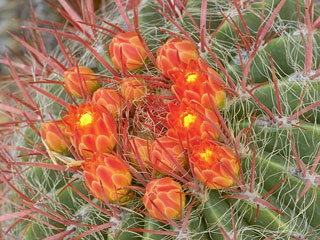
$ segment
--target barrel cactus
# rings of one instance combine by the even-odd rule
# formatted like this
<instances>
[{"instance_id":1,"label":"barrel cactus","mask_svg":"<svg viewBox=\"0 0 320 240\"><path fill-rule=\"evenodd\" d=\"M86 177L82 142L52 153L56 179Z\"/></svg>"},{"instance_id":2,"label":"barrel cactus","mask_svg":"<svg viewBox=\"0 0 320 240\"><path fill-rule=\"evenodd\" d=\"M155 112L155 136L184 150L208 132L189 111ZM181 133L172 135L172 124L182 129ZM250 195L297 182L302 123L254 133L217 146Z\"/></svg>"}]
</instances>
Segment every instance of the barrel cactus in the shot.
<instances>
[{"instance_id":1,"label":"barrel cactus","mask_svg":"<svg viewBox=\"0 0 320 240\"><path fill-rule=\"evenodd\" d=\"M320 125L319 65L320 61L320 10L317 2L310 0L284 0L238 1L203 0L101 1L95 9L94 1L80 1L78 6L59 0L60 5L49 2L67 21L67 25L37 20L33 15L32 22L22 27L30 33L30 39L11 36L26 48L27 56L14 61L7 53L0 61L11 70L11 81L2 84L0 109L8 115L11 121L0 123L3 134L1 148L1 237L9 239L245 239L320 239L320 233ZM42 38L43 33L55 36L57 47L54 52L48 53Z\"/></svg>"}]
</instances>

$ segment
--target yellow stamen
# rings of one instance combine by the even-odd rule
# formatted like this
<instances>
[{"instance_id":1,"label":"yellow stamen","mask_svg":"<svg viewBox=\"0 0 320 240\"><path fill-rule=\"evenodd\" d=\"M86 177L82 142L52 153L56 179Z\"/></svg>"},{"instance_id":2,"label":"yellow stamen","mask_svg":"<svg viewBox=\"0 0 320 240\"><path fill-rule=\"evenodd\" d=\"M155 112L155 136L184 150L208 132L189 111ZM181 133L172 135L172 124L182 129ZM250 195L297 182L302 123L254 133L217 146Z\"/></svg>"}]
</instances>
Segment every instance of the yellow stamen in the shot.
<instances>
[{"instance_id":1,"label":"yellow stamen","mask_svg":"<svg viewBox=\"0 0 320 240\"><path fill-rule=\"evenodd\" d=\"M198 77L198 74L196 73L189 73L187 74L186 75L186 80L188 83L192 83L196 81Z\"/></svg>"},{"instance_id":2,"label":"yellow stamen","mask_svg":"<svg viewBox=\"0 0 320 240\"><path fill-rule=\"evenodd\" d=\"M196 118L196 116L192 114L190 114L186 115L183 119L183 123L184 127L188 127L187 128L192 124L195 122Z\"/></svg>"},{"instance_id":3,"label":"yellow stamen","mask_svg":"<svg viewBox=\"0 0 320 240\"><path fill-rule=\"evenodd\" d=\"M93 116L91 112L86 112L88 113L83 114L80 119L79 122L80 126L85 126L91 124L93 121Z\"/></svg>"},{"instance_id":4,"label":"yellow stamen","mask_svg":"<svg viewBox=\"0 0 320 240\"><path fill-rule=\"evenodd\" d=\"M201 153L199 153L200 157L202 158L207 162L208 162L210 157L214 154L213 153L211 150L207 149L206 148L205 152Z\"/></svg>"}]
</instances>

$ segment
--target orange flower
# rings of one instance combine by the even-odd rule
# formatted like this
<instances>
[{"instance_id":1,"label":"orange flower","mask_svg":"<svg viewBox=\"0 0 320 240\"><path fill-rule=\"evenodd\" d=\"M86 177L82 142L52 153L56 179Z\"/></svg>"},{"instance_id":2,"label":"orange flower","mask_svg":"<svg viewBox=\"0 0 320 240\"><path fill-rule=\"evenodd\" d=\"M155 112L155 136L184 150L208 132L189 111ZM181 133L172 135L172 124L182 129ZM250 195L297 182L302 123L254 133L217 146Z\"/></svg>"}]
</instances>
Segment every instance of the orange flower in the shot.
<instances>
[{"instance_id":1,"label":"orange flower","mask_svg":"<svg viewBox=\"0 0 320 240\"><path fill-rule=\"evenodd\" d=\"M219 74L211 68L205 64L203 60L199 59L200 60L196 62L192 60L185 69L181 69L170 74L170 77L175 84L172 86L172 90L179 99L185 98L189 101L193 100L198 102L206 108L211 108L211 101L213 101L219 109L224 108L226 100L226 96L225 92L223 88L223 84Z\"/></svg>"},{"instance_id":2,"label":"orange flower","mask_svg":"<svg viewBox=\"0 0 320 240\"><path fill-rule=\"evenodd\" d=\"M176 140L166 136L163 136L154 141L152 145L152 165L158 168L160 172L164 173L166 172L162 172L161 169L171 172L171 171L178 172L178 169L176 164L174 160L183 167L185 167L186 163L186 161L184 155L184 151L179 142Z\"/></svg>"},{"instance_id":3,"label":"orange flower","mask_svg":"<svg viewBox=\"0 0 320 240\"><path fill-rule=\"evenodd\" d=\"M68 147L66 143L64 141L61 135L62 133L65 137L65 141L66 139L69 143L70 141L69 136L66 135L66 127L64 123L60 120L58 121L51 121L43 122L40 129L41 135L42 138L51 151L57 152L60 153L64 152L68 152Z\"/></svg>"},{"instance_id":4,"label":"orange flower","mask_svg":"<svg viewBox=\"0 0 320 240\"><path fill-rule=\"evenodd\" d=\"M193 43L187 40L183 40L175 38L170 39L163 45L157 50L157 55L156 62L157 66L163 74L164 76L169 77L171 72L177 70L181 68L185 68L186 64L187 66L191 60L197 60L199 57L198 52L196 48Z\"/></svg>"},{"instance_id":5,"label":"orange flower","mask_svg":"<svg viewBox=\"0 0 320 240\"><path fill-rule=\"evenodd\" d=\"M105 195L106 199L110 202L126 203L130 198L128 189L123 189L123 188L131 185L132 177L128 169L124 163L122 159L114 155L109 154L105 154L95 153L92 157L86 160L83 164L83 169L84 179L87 186L91 193L97 198L104 201L103 193Z\"/></svg>"},{"instance_id":6,"label":"orange flower","mask_svg":"<svg viewBox=\"0 0 320 240\"><path fill-rule=\"evenodd\" d=\"M213 189L222 189L231 186L235 183L231 175L237 177L239 170L239 165L231 149L225 146L221 146L216 143L209 141L202 141L197 145L193 146L193 153L191 156L191 161L193 165L194 172L199 181L203 182L208 188Z\"/></svg>"},{"instance_id":7,"label":"orange flower","mask_svg":"<svg viewBox=\"0 0 320 240\"><path fill-rule=\"evenodd\" d=\"M99 83L97 80L97 78L92 70L88 68L83 66L78 66L80 67L73 67L64 72L64 80L65 88L69 93L78 98L82 98L90 93L92 93L97 89L99 88Z\"/></svg>"},{"instance_id":8,"label":"orange flower","mask_svg":"<svg viewBox=\"0 0 320 240\"><path fill-rule=\"evenodd\" d=\"M167 134L170 137L181 140L184 147L188 147L187 138L191 146L195 140L204 139L216 139L219 137L218 134L213 126L220 127L219 122L216 114L212 111L195 102L191 102L190 106L183 102L177 106L171 101L168 106L169 108L169 112L167 116L167 120L169 127Z\"/></svg>"},{"instance_id":9,"label":"orange flower","mask_svg":"<svg viewBox=\"0 0 320 240\"><path fill-rule=\"evenodd\" d=\"M99 89L93 94L92 101L101 107L110 112L113 116L114 117L119 116L122 110L124 103L123 105L123 100L120 94L113 88L108 88L104 87Z\"/></svg>"},{"instance_id":10,"label":"orange flower","mask_svg":"<svg viewBox=\"0 0 320 240\"><path fill-rule=\"evenodd\" d=\"M122 65L129 71L137 69L142 67L147 56L146 52L136 32L127 32L125 33L119 33L114 36L109 46L109 54L114 65L118 70L121 69Z\"/></svg>"},{"instance_id":11,"label":"orange flower","mask_svg":"<svg viewBox=\"0 0 320 240\"><path fill-rule=\"evenodd\" d=\"M117 134L116 123L114 119L110 113L101 109L97 104L90 102L92 103L83 103L78 107L71 105L69 106L68 113L62 120L66 123L67 129L68 134L71 138L74 145L82 155L86 158L91 157L93 152L97 152L104 153L112 151L112 150L116 144Z\"/></svg>"},{"instance_id":12,"label":"orange flower","mask_svg":"<svg viewBox=\"0 0 320 240\"><path fill-rule=\"evenodd\" d=\"M125 78L121 83L121 93L126 100L133 103L138 104L142 102L147 93L147 88L143 80L137 78L131 77L127 78Z\"/></svg>"},{"instance_id":13,"label":"orange flower","mask_svg":"<svg viewBox=\"0 0 320 240\"><path fill-rule=\"evenodd\" d=\"M185 206L185 194L183 193L181 185L179 183L168 177L157 179L153 180L147 184L145 194L142 200L146 208L149 212L152 217L162 220L166 219L164 216L171 219L175 219L179 218Z\"/></svg>"},{"instance_id":14,"label":"orange flower","mask_svg":"<svg viewBox=\"0 0 320 240\"><path fill-rule=\"evenodd\" d=\"M130 160L138 170L141 170L140 165L139 167L138 156L142 162L147 169L150 165L150 160L149 156L151 156L151 148L152 142L153 141L144 139L137 137L133 137L130 141L132 150L130 151L129 158Z\"/></svg>"}]
</instances>

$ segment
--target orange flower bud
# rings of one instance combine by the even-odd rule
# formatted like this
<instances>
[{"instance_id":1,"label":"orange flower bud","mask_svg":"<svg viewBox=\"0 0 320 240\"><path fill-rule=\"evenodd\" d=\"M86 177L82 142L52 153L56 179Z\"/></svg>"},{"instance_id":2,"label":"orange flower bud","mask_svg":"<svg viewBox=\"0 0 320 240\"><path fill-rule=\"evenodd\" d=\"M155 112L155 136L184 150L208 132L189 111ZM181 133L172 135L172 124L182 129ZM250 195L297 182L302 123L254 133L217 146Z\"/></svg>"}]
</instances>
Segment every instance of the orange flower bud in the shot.
<instances>
[{"instance_id":1,"label":"orange flower bud","mask_svg":"<svg viewBox=\"0 0 320 240\"><path fill-rule=\"evenodd\" d=\"M88 68L83 66L78 66L80 67L73 67L64 72L64 80L65 88L69 93L78 98L82 98L90 93L92 93L97 89L99 88L99 83L97 80L97 78L92 70Z\"/></svg>"},{"instance_id":2,"label":"orange flower bud","mask_svg":"<svg viewBox=\"0 0 320 240\"><path fill-rule=\"evenodd\" d=\"M106 199L110 202L126 203L130 198L128 189L123 189L123 188L131 185L132 177L127 167L124 163L122 159L114 155L109 154L105 154L95 153L92 157L88 159L82 164L83 168L84 179L87 186L90 192L97 198L104 201L103 193L105 195Z\"/></svg>"},{"instance_id":3,"label":"orange flower bud","mask_svg":"<svg viewBox=\"0 0 320 240\"><path fill-rule=\"evenodd\" d=\"M61 120L57 121L51 121L43 122L40 129L41 135L42 138L51 151L57 152L60 153L64 152L68 152L68 147L63 138L61 135L62 133L65 137L65 141L66 139L69 143L70 141L69 136L66 135L66 127L64 123Z\"/></svg>"},{"instance_id":4,"label":"orange flower bud","mask_svg":"<svg viewBox=\"0 0 320 240\"><path fill-rule=\"evenodd\" d=\"M179 99L184 98L189 101L193 100L196 101L206 108L212 108L212 101L220 109L225 106L226 99L226 95L224 89L224 85L218 73L204 63L204 61L199 59L200 60L196 62L192 60L189 65L185 69L181 69L170 74L170 77L175 84L172 86L172 90Z\"/></svg>"},{"instance_id":5,"label":"orange flower bud","mask_svg":"<svg viewBox=\"0 0 320 240\"><path fill-rule=\"evenodd\" d=\"M117 70L121 69L122 65L129 71L137 69L142 67L147 56L146 52L136 32L127 32L125 33L119 33L114 36L109 46L109 53L111 60L116 68Z\"/></svg>"},{"instance_id":6,"label":"orange flower bud","mask_svg":"<svg viewBox=\"0 0 320 240\"><path fill-rule=\"evenodd\" d=\"M117 134L117 130L116 123L114 119L110 113L101 109L96 103L90 102L92 103L83 103L78 107L71 105L69 106L68 113L62 120L64 121L67 127L67 131L72 140L73 144L78 150L80 154L86 158L91 157L93 152L97 152L102 153L111 152L116 144Z\"/></svg>"},{"instance_id":7,"label":"orange flower bud","mask_svg":"<svg viewBox=\"0 0 320 240\"><path fill-rule=\"evenodd\" d=\"M179 172L176 164L175 161L183 167L185 167L186 163L186 161L184 155L184 151L179 142L175 139L165 136L163 136L154 141L152 145L152 165L157 168L160 172L165 173L165 171L172 172L170 171ZM164 172L161 171L163 168Z\"/></svg>"},{"instance_id":8,"label":"orange flower bud","mask_svg":"<svg viewBox=\"0 0 320 240\"><path fill-rule=\"evenodd\" d=\"M170 72L178 70L181 68L185 68L186 64L187 66L191 60L197 60L199 57L197 49L191 42L187 40L183 40L175 38L170 39L163 45L157 50L157 55L156 62L157 66L163 74L164 76L168 77L170 76Z\"/></svg>"},{"instance_id":9,"label":"orange flower bud","mask_svg":"<svg viewBox=\"0 0 320 240\"><path fill-rule=\"evenodd\" d=\"M169 112L167 116L167 120L169 127L167 134L170 137L181 140L185 148L188 147L188 140L189 142L189 146L191 146L195 140L204 139L218 139L219 135L213 126L219 127L220 125L216 114L212 111L195 102L191 102L189 107L184 101L180 105L176 105L171 101L168 106L169 108Z\"/></svg>"},{"instance_id":10,"label":"orange flower bud","mask_svg":"<svg viewBox=\"0 0 320 240\"><path fill-rule=\"evenodd\" d=\"M166 219L164 216L171 219L175 219L179 218L185 206L185 195L182 190L181 184L168 177L157 179L153 180L147 184L145 194L142 200L146 208L149 212L152 217L162 220Z\"/></svg>"},{"instance_id":11,"label":"orange flower bud","mask_svg":"<svg viewBox=\"0 0 320 240\"><path fill-rule=\"evenodd\" d=\"M191 156L191 160L194 168L194 172L199 181L203 182L208 188L213 189L222 189L226 187L232 186L235 182L232 176L237 177L240 168L238 163L231 149L225 146L221 146L216 143L209 141L203 141L198 144L193 146L193 152Z\"/></svg>"},{"instance_id":12,"label":"orange flower bud","mask_svg":"<svg viewBox=\"0 0 320 240\"><path fill-rule=\"evenodd\" d=\"M153 141L144 139L137 137L133 137L130 141L131 145L131 149L129 157L129 159L139 171L140 169L141 171L140 166L138 160L138 156L142 162L147 169L150 165L150 160L149 156L151 156L151 148L152 142Z\"/></svg>"},{"instance_id":13,"label":"orange flower bud","mask_svg":"<svg viewBox=\"0 0 320 240\"><path fill-rule=\"evenodd\" d=\"M93 94L92 101L101 107L110 112L113 116L114 117L119 116L122 110L124 103L123 105L123 100L120 94L113 88L100 88Z\"/></svg>"},{"instance_id":14,"label":"orange flower bud","mask_svg":"<svg viewBox=\"0 0 320 240\"><path fill-rule=\"evenodd\" d=\"M133 103L138 104L142 102L147 93L147 88L144 82L142 82L144 81L137 78L132 77L126 78L121 82L121 93L126 100Z\"/></svg>"}]
</instances>

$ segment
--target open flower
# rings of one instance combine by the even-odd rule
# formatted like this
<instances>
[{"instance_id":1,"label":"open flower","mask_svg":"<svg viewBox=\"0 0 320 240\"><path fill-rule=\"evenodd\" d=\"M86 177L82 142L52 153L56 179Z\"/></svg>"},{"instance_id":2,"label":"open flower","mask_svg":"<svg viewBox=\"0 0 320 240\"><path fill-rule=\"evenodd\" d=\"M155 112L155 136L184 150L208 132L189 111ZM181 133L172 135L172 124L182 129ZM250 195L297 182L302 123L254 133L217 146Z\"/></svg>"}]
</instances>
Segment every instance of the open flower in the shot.
<instances>
[{"instance_id":1,"label":"open flower","mask_svg":"<svg viewBox=\"0 0 320 240\"><path fill-rule=\"evenodd\" d=\"M56 121L52 121L42 122L40 130L41 136L44 141L50 150L56 152L60 153L64 152L68 152L68 146L65 141L70 142L69 136L67 136L66 131L66 127L64 123L60 120ZM64 140L62 136L62 134L64 136Z\"/></svg>"},{"instance_id":2,"label":"open flower","mask_svg":"<svg viewBox=\"0 0 320 240\"><path fill-rule=\"evenodd\" d=\"M104 195L109 202L117 202L121 204L127 202L130 198L128 189L123 188L131 185L132 177L128 169L124 163L122 159L114 155L109 154L105 154L95 153L83 163L83 173L85 182L90 192L97 198L104 201Z\"/></svg>"},{"instance_id":3,"label":"open flower","mask_svg":"<svg viewBox=\"0 0 320 240\"><path fill-rule=\"evenodd\" d=\"M95 91L95 90L99 88L99 83L97 80L97 78L92 70L86 67L82 66L77 66L79 67L73 67L64 72L64 84L65 88L69 93L78 98L82 98Z\"/></svg>"},{"instance_id":4,"label":"open flower","mask_svg":"<svg viewBox=\"0 0 320 240\"><path fill-rule=\"evenodd\" d=\"M92 102L87 103L83 103L78 107L70 105L68 111L68 115L62 118L65 123L67 127L67 134L71 137L73 145L76 147L81 155L86 158L91 157L93 152L106 153L111 152L116 144L117 134L116 122L112 116L109 112L105 111L96 104Z\"/></svg>"},{"instance_id":5,"label":"open flower","mask_svg":"<svg viewBox=\"0 0 320 240\"><path fill-rule=\"evenodd\" d=\"M234 185L234 177L238 176L239 169L239 165L231 149L225 146L222 146L216 143L209 141L202 141L197 144L193 146L193 152L191 156L191 161L193 166L194 172L198 180L204 183L208 188L213 189L222 189Z\"/></svg>"},{"instance_id":6,"label":"open flower","mask_svg":"<svg viewBox=\"0 0 320 240\"><path fill-rule=\"evenodd\" d=\"M177 164L178 164L182 167L185 167L186 163L186 161L184 155L184 150L180 144L176 139L171 138L167 136L163 136L163 137L158 138L153 142L152 147L152 166L158 168L156 169L160 171L158 172L164 173L173 171L174 172L178 172Z\"/></svg>"},{"instance_id":7,"label":"open flower","mask_svg":"<svg viewBox=\"0 0 320 240\"><path fill-rule=\"evenodd\" d=\"M104 87L99 89L93 94L92 101L101 107L110 112L113 116L113 117L117 117L121 113L124 103L124 102L121 96L117 90L113 88L108 88Z\"/></svg>"},{"instance_id":8,"label":"open flower","mask_svg":"<svg viewBox=\"0 0 320 240\"><path fill-rule=\"evenodd\" d=\"M219 128L220 126L218 119L215 113L212 111L203 107L203 106L196 102L191 102L189 106L187 103L183 102L179 105L176 105L171 101L168 106L169 108L169 112L167 116L168 128L167 136L178 139L182 142L184 147L188 147L188 140L190 145L195 141L201 139L218 139L219 136L214 126Z\"/></svg>"},{"instance_id":9,"label":"open flower","mask_svg":"<svg viewBox=\"0 0 320 240\"><path fill-rule=\"evenodd\" d=\"M146 208L151 216L162 220L166 217L171 219L175 219L179 218L185 206L185 195L182 190L181 184L168 177L164 178L158 179L153 180L147 184L145 194L142 200Z\"/></svg>"},{"instance_id":10,"label":"open flower","mask_svg":"<svg viewBox=\"0 0 320 240\"><path fill-rule=\"evenodd\" d=\"M211 68L205 64L203 60L199 59L198 61L191 61L186 68L180 69L171 73L170 77L175 84L172 86L172 90L176 96L180 99L184 98L189 101L193 100L196 101L206 108L212 108L212 102L220 109L225 106L226 98L226 94L224 90L224 85L221 79L219 74Z\"/></svg>"},{"instance_id":11,"label":"open flower","mask_svg":"<svg viewBox=\"0 0 320 240\"><path fill-rule=\"evenodd\" d=\"M109 46L109 53L111 60L116 68L120 70L123 65L129 71L137 69L142 67L147 56L146 52L136 32L126 32L124 33L119 33L114 36Z\"/></svg>"},{"instance_id":12,"label":"open flower","mask_svg":"<svg viewBox=\"0 0 320 240\"><path fill-rule=\"evenodd\" d=\"M156 62L157 66L165 77L170 77L170 73L179 69L180 68L184 68L188 65L191 60L197 60L199 57L197 49L191 41L187 40L183 40L176 38L171 38L163 45L157 50L157 55Z\"/></svg>"}]
</instances>

